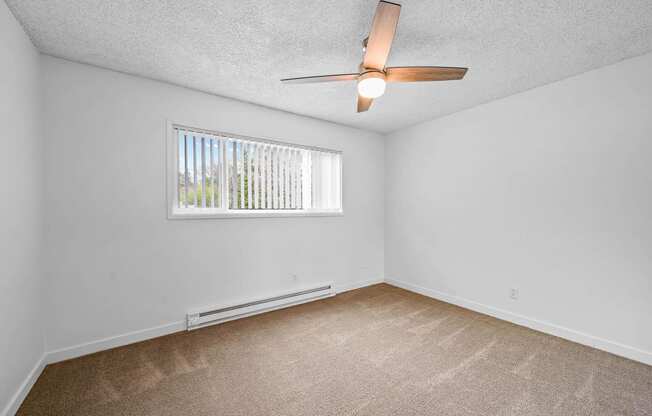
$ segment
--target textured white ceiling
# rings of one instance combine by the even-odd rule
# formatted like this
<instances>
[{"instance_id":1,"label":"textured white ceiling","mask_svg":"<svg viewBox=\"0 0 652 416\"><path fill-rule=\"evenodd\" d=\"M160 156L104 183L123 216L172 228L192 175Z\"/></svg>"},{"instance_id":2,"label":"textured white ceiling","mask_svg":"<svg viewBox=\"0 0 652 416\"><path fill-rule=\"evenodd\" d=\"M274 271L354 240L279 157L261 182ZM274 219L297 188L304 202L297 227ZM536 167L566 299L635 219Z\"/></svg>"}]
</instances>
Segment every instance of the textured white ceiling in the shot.
<instances>
[{"instance_id":1,"label":"textured white ceiling","mask_svg":"<svg viewBox=\"0 0 652 416\"><path fill-rule=\"evenodd\" d=\"M396 38L388 61L389 66L435 65L470 67L466 79L459 81L389 85L385 95L376 101L368 113L356 114L355 109L355 83L341 83L298 85L280 85L279 78L355 71L361 59L361 41L367 34L377 0L267 0L111 0L6 0L41 52L77 61L92 64L309 116L381 132L390 132L417 122L437 117L644 53L652 51L652 0L444 0L432 1L404 0Z\"/></svg>"}]
</instances>

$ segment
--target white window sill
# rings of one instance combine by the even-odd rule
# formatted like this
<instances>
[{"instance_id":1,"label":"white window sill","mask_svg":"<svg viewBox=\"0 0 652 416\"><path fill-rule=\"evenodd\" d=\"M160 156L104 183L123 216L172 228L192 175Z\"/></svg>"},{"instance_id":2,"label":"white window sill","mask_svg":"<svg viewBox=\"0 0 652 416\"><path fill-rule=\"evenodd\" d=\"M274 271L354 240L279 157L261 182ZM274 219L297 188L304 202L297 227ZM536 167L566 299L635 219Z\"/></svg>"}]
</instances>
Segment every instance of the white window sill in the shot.
<instances>
[{"instance_id":1,"label":"white window sill","mask_svg":"<svg viewBox=\"0 0 652 416\"><path fill-rule=\"evenodd\" d=\"M268 218L301 217L328 217L343 216L343 210L259 210L233 210L211 209L194 209L190 210L180 209L175 209L168 214L168 219L174 220L181 219L218 219L241 218Z\"/></svg>"}]
</instances>

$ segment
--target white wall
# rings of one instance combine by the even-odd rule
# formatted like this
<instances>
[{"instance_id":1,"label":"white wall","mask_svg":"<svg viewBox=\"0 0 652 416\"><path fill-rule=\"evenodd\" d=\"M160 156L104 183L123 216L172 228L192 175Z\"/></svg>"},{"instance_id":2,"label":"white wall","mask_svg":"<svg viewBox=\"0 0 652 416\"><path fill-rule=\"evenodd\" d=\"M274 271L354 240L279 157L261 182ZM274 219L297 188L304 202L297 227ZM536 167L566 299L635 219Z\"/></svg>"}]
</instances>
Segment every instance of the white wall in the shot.
<instances>
[{"instance_id":1,"label":"white wall","mask_svg":"<svg viewBox=\"0 0 652 416\"><path fill-rule=\"evenodd\" d=\"M626 346L611 344L612 349L652 362L652 140L652 53L413 127L388 136L386 148L386 276L444 298L478 302L481 309L489 307L521 315ZM520 300L509 300L510 287L520 290Z\"/></svg>"},{"instance_id":2,"label":"white wall","mask_svg":"<svg viewBox=\"0 0 652 416\"><path fill-rule=\"evenodd\" d=\"M46 138L47 271L50 306L47 342L49 351L182 320L188 308L227 302L311 283L334 280L339 287L383 278L383 160L384 142L382 136L136 77L44 56L43 71ZM166 220L165 173L165 119L198 127L343 150L344 154L344 217L193 220ZM298 274L299 282L293 282L290 274Z\"/></svg>"},{"instance_id":3,"label":"white wall","mask_svg":"<svg viewBox=\"0 0 652 416\"><path fill-rule=\"evenodd\" d=\"M42 301L42 278L40 264L42 236L41 204L42 185L39 88L39 61L38 54L4 2L0 2L0 125L2 129L0 135L0 175L2 182L0 189L0 329L0 412L13 410L7 407L43 354L44 347L42 323L40 316Z\"/></svg>"},{"instance_id":4,"label":"white wall","mask_svg":"<svg viewBox=\"0 0 652 416\"><path fill-rule=\"evenodd\" d=\"M47 331L47 352L162 325L177 329L188 308L238 299L328 279L345 288L387 277L427 292L526 317L608 340L636 359L649 360L652 349L652 257L652 170L652 122L649 113L652 107L651 54L394 133L385 139L378 135L160 83L37 54L3 2L0 6L0 115L3 128L0 167L6 180L0 190L0 248L3 274L0 283L0 322L5 342L0 343L0 409L13 399L44 352L43 332ZM344 150L344 217L207 220L167 220L165 190L165 120L199 127ZM512 286L521 292L518 302L507 298Z\"/></svg>"}]
</instances>

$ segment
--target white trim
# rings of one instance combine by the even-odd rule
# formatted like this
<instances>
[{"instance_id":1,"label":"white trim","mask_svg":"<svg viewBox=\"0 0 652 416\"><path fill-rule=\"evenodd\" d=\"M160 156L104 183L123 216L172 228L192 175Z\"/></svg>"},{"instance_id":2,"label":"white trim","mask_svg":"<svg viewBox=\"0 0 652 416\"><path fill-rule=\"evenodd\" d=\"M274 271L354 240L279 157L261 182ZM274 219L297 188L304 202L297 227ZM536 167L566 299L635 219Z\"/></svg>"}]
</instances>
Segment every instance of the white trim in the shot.
<instances>
[{"instance_id":1,"label":"white trim","mask_svg":"<svg viewBox=\"0 0 652 416\"><path fill-rule=\"evenodd\" d=\"M233 320L293 306L334 296L336 293L333 287L333 282L324 282L308 285L295 287L291 289L269 293L261 296L247 298L225 303L209 305L189 310L187 314L187 330L192 330Z\"/></svg>"},{"instance_id":2,"label":"white trim","mask_svg":"<svg viewBox=\"0 0 652 416\"><path fill-rule=\"evenodd\" d=\"M586 345L650 365L652 365L652 352L645 351L616 342L607 340L574 330L524 316L466 299L395 279L375 279L345 284L335 285L334 289L337 294L385 282L387 284L440 300L536 330ZM105 338L45 353L37 363L3 411L0 416L11 416L16 412L47 364L55 363L89 354L155 338L177 332L183 331L187 328L184 320L154 327Z\"/></svg>"},{"instance_id":3,"label":"white trim","mask_svg":"<svg viewBox=\"0 0 652 416\"><path fill-rule=\"evenodd\" d=\"M18 410L30 391L45 367L46 363L46 354L43 354L15 393L11 398L8 403L0 414L2 416L13 416Z\"/></svg>"},{"instance_id":4,"label":"white trim","mask_svg":"<svg viewBox=\"0 0 652 416\"><path fill-rule=\"evenodd\" d=\"M218 219L241 218L268 218L307 217L336 217L344 215L342 210L312 210L308 209L300 210L245 210L247 209L239 210L206 209L206 213L200 213L201 209L193 209L192 212L184 213L182 209L178 210L173 208L167 218L171 220L188 219Z\"/></svg>"},{"instance_id":5,"label":"white trim","mask_svg":"<svg viewBox=\"0 0 652 416\"><path fill-rule=\"evenodd\" d=\"M185 219L209 219L301 217L334 217L343 216L343 152L319 147L302 145L263 138L258 138L196 128L188 127L181 123L165 120L165 180L167 215L168 220ZM229 138L247 141L251 143L262 144L268 144L296 149L315 151L339 155L339 197L340 207L336 209L264 209L252 210L246 209L236 210L229 208L227 179L228 175L227 167L226 142ZM204 134L220 138L221 147L218 162L224 165L220 173L221 200L220 207L212 208L178 208L177 192L178 184L178 153L179 147L175 133L176 128L196 133Z\"/></svg>"},{"instance_id":6,"label":"white trim","mask_svg":"<svg viewBox=\"0 0 652 416\"><path fill-rule=\"evenodd\" d=\"M300 305L320 300L327 299L336 295L334 291L333 293L323 296L315 298L310 298L269 307L233 316L226 318L213 321L209 321L192 327L187 327L187 331L191 331L232 321L254 316Z\"/></svg>"},{"instance_id":7,"label":"white trim","mask_svg":"<svg viewBox=\"0 0 652 416\"><path fill-rule=\"evenodd\" d=\"M371 279L368 280L357 282L347 284L335 285L334 289L337 294L342 293L353 290L378 284L385 282L383 279Z\"/></svg>"},{"instance_id":8,"label":"white trim","mask_svg":"<svg viewBox=\"0 0 652 416\"><path fill-rule=\"evenodd\" d=\"M179 321L158 326L130 332L85 343L48 352L46 355L46 360L47 364L54 363L122 346L154 338L185 330L185 321Z\"/></svg>"},{"instance_id":9,"label":"white trim","mask_svg":"<svg viewBox=\"0 0 652 416\"><path fill-rule=\"evenodd\" d=\"M315 301L323 300L335 296L340 293L373 285L383 283L384 279L373 279L371 280L361 281L350 284L340 285L332 285L333 291L333 295L324 296L317 298L312 298L270 307L242 314L212 322L208 322L199 326L187 329L190 330L198 329L231 321L244 318L295 306Z\"/></svg>"},{"instance_id":10,"label":"white trim","mask_svg":"<svg viewBox=\"0 0 652 416\"><path fill-rule=\"evenodd\" d=\"M396 279L386 278L385 283L429 297L459 306L539 331L598 349L652 366L652 352L643 350L630 346L550 323L518 314L470 300Z\"/></svg>"},{"instance_id":11,"label":"white trim","mask_svg":"<svg viewBox=\"0 0 652 416\"><path fill-rule=\"evenodd\" d=\"M306 299L266 308L242 314L214 321L204 323L190 328L186 327L186 331L192 331L203 328L241 319L250 317L291 307L297 306L315 301L327 299L336 295L336 293L325 296L314 298Z\"/></svg>"},{"instance_id":12,"label":"white trim","mask_svg":"<svg viewBox=\"0 0 652 416\"><path fill-rule=\"evenodd\" d=\"M58 362L130 344L186 330L186 322L184 320L158 326L130 332L64 348L47 352L42 360L44 365ZM336 293L340 293L384 282L382 279L370 280L341 285L334 285L333 287Z\"/></svg>"},{"instance_id":13,"label":"white trim","mask_svg":"<svg viewBox=\"0 0 652 416\"><path fill-rule=\"evenodd\" d=\"M172 215L177 204L177 177L178 166L176 166L177 162L177 156L178 148L174 148L179 144L175 144L174 135L174 124L167 120L166 119L165 140L165 172L164 176L165 180L166 198L166 207L169 219Z\"/></svg>"}]
</instances>

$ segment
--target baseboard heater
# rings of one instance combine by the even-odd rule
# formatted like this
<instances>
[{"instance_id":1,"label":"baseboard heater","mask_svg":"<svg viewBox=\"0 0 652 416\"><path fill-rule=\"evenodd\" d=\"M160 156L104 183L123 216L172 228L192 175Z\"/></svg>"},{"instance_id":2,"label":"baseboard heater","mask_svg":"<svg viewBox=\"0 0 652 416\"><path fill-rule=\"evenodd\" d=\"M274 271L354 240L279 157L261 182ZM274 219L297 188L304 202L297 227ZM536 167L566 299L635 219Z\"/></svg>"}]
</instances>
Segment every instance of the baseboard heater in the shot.
<instances>
[{"instance_id":1,"label":"baseboard heater","mask_svg":"<svg viewBox=\"0 0 652 416\"><path fill-rule=\"evenodd\" d=\"M326 283L318 285L304 288L288 292L276 294L262 298L258 298L227 305L204 308L192 311L187 314L187 330L195 329L257 314L333 296L336 294L331 283Z\"/></svg>"}]
</instances>

